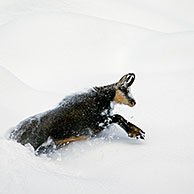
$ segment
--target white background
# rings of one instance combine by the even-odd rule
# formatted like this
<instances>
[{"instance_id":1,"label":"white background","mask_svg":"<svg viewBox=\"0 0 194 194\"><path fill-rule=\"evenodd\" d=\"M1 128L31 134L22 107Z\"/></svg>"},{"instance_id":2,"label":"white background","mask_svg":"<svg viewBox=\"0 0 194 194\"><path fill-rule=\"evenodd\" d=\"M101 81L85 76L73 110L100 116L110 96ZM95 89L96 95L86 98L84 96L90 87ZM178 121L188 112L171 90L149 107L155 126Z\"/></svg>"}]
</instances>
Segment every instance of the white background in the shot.
<instances>
[{"instance_id":1,"label":"white background","mask_svg":"<svg viewBox=\"0 0 194 194\"><path fill-rule=\"evenodd\" d=\"M190 194L194 193L193 185L194 181L194 122L193 117L194 111L194 3L190 0L72 0L0 0L0 160L0 193L5 194L65 193L72 194L110 194L126 193L137 194ZM115 111L140 127L146 132L146 141L130 140L119 126L114 126L102 133L98 138L75 143L59 151L51 157L37 157L27 148L7 139L10 128L16 126L19 122L27 117L44 111L54 107L67 95L94 86L104 85L118 81L123 75L133 71L137 76L131 90L138 104L133 108L117 105Z\"/></svg>"}]
</instances>

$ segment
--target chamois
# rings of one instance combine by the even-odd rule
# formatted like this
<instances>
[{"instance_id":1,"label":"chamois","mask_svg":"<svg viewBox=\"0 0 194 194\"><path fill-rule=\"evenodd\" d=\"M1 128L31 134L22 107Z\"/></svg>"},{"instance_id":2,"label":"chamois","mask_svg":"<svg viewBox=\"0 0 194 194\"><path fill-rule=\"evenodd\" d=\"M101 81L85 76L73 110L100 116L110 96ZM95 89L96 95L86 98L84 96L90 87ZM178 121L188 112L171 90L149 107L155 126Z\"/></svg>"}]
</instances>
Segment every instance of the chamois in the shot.
<instances>
[{"instance_id":1,"label":"chamois","mask_svg":"<svg viewBox=\"0 0 194 194\"><path fill-rule=\"evenodd\" d=\"M51 150L56 149L71 142L81 140L95 136L108 126L115 123L121 126L125 130L129 137L144 139L144 133L141 129L124 119L121 115L117 114L111 115L111 102L114 102L127 105L133 107L136 103L130 91L130 87L135 79L135 74L130 73L125 75L116 83L101 87L94 87L87 92L70 96L62 100L56 108L31 117L19 123L10 134L10 138L15 140L23 145L30 144L34 149L36 154L47 153ZM49 146L45 143L51 140Z\"/></svg>"}]
</instances>

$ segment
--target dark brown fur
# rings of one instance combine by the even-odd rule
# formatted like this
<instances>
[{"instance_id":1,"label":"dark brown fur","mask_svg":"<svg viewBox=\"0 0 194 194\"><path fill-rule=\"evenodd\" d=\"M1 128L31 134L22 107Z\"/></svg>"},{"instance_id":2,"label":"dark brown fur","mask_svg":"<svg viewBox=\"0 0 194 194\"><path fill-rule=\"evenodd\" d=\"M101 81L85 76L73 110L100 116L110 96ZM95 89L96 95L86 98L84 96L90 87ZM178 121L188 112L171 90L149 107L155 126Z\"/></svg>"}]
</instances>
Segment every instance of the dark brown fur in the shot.
<instances>
[{"instance_id":1,"label":"dark brown fur","mask_svg":"<svg viewBox=\"0 0 194 194\"><path fill-rule=\"evenodd\" d=\"M110 103L114 100L118 103L123 103L131 106L135 106L135 100L128 95L128 89L131 85L135 78L135 74L128 74L123 76L120 81L114 84L102 87L96 87L85 93L70 96L66 98L54 109L50 110L46 112L29 118L21 122L12 132L10 136L11 138L24 145L27 144L31 144L38 153L48 152L50 147L58 147L69 142L84 139L88 137L95 136L105 128L110 125L114 123L118 124L127 132L130 137L137 137L144 138L144 132L140 129L131 123L126 121L122 116L118 115L111 115L111 107ZM49 137L53 142L48 146L43 146ZM121 93L122 95L122 99L118 99Z\"/></svg>"}]
</instances>

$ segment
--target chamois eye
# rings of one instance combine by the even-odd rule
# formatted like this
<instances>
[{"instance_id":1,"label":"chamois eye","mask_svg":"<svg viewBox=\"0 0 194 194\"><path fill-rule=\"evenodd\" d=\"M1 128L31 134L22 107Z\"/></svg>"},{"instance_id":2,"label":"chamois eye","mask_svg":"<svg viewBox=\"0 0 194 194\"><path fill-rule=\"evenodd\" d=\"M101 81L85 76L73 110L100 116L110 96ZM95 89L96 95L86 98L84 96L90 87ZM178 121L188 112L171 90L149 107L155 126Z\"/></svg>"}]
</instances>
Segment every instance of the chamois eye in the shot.
<instances>
[{"instance_id":1,"label":"chamois eye","mask_svg":"<svg viewBox=\"0 0 194 194\"><path fill-rule=\"evenodd\" d=\"M129 90L125 87L123 86L119 88L120 90L121 91L125 93L129 92L127 91Z\"/></svg>"}]
</instances>

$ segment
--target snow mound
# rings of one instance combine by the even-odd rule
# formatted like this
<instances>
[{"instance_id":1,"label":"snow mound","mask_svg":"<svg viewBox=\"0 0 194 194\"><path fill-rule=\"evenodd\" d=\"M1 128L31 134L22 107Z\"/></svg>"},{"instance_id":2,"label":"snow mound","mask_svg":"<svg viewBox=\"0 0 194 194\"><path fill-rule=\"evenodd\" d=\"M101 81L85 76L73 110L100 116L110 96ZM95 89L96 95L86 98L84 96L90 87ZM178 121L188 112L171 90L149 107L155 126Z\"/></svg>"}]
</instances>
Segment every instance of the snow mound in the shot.
<instances>
[{"instance_id":1,"label":"snow mound","mask_svg":"<svg viewBox=\"0 0 194 194\"><path fill-rule=\"evenodd\" d=\"M193 64L194 58L194 20L193 3L189 0L182 2L165 0L161 1L147 0L130 1L122 0L117 1L107 0L57 0L8 0L0 2L0 121L0 193L7 194L63 193L74 194L97 194L101 193L112 194L124 193L143 194L193 194L194 160L193 152L194 148L193 138L194 134L193 125L194 105L193 101L194 91L194 68ZM54 107L67 95L91 86L104 85L115 82L123 75L133 71L136 75L136 80L132 88L137 104L133 109L123 106L116 106L115 113L121 114L127 119L141 128L146 132L146 141L130 140L119 126L114 126L104 132L97 138L71 144L58 151L49 157L43 156L37 158L30 149L5 138L10 128L26 118ZM59 93L50 93L52 90Z\"/></svg>"},{"instance_id":2,"label":"snow mound","mask_svg":"<svg viewBox=\"0 0 194 194\"><path fill-rule=\"evenodd\" d=\"M43 111L56 105L57 105L58 101L62 99L62 95L58 94L58 95L46 92L43 92L37 91L31 88L18 79L15 75L11 73L6 69L5 68L0 66L0 76L1 80L0 85L0 89L1 93L0 98L0 110L1 108L0 114L1 118L5 118L1 120L1 125L0 136L1 136L5 133L7 129L12 127L14 126L20 121L29 116ZM23 109L20 107L25 107L25 110L21 110Z\"/></svg>"},{"instance_id":3,"label":"snow mound","mask_svg":"<svg viewBox=\"0 0 194 194\"><path fill-rule=\"evenodd\" d=\"M130 59L136 51L137 45L158 34L158 33L144 29L96 18L74 14L46 13L48 14L31 14L19 19L12 23L7 24L0 32L0 36L5 38L0 39L0 47L1 61L8 69L16 74L23 81L34 88L45 90L56 90L56 84L58 90L62 88L69 90L73 88L79 89L88 86L85 77L92 81L93 76L105 78L110 72L116 74L120 73L125 74L129 66L131 71L135 71L136 68L132 62L130 66ZM53 78L56 77L52 75L57 75L57 80ZM78 77L80 81L76 83ZM75 82L70 81L74 78ZM67 84L69 82L72 84Z\"/></svg>"},{"instance_id":4,"label":"snow mound","mask_svg":"<svg viewBox=\"0 0 194 194\"><path fill-rule=\"evenodd\" d=\"M193 19L194 15L193 13L194 3L189 0L185 0L184 3L171 0L156 1L154 0L140 0L136 1L130 0L129 1L123 0L116 1L108 0L65 0L67 1L61 0L56 1L54 0L34 0L33 3L29 0L7 0L0 2L0 24L4 24L7 22L13 21L15 18L22 17L27 14L36 13L46 13L50 12L57 13L55 12L68 13L77 13L90 16L124 23L151 29L158 31L169 32L185 31L189 31L194 30L194 26Z\"/></svg>"}]
</instances>

